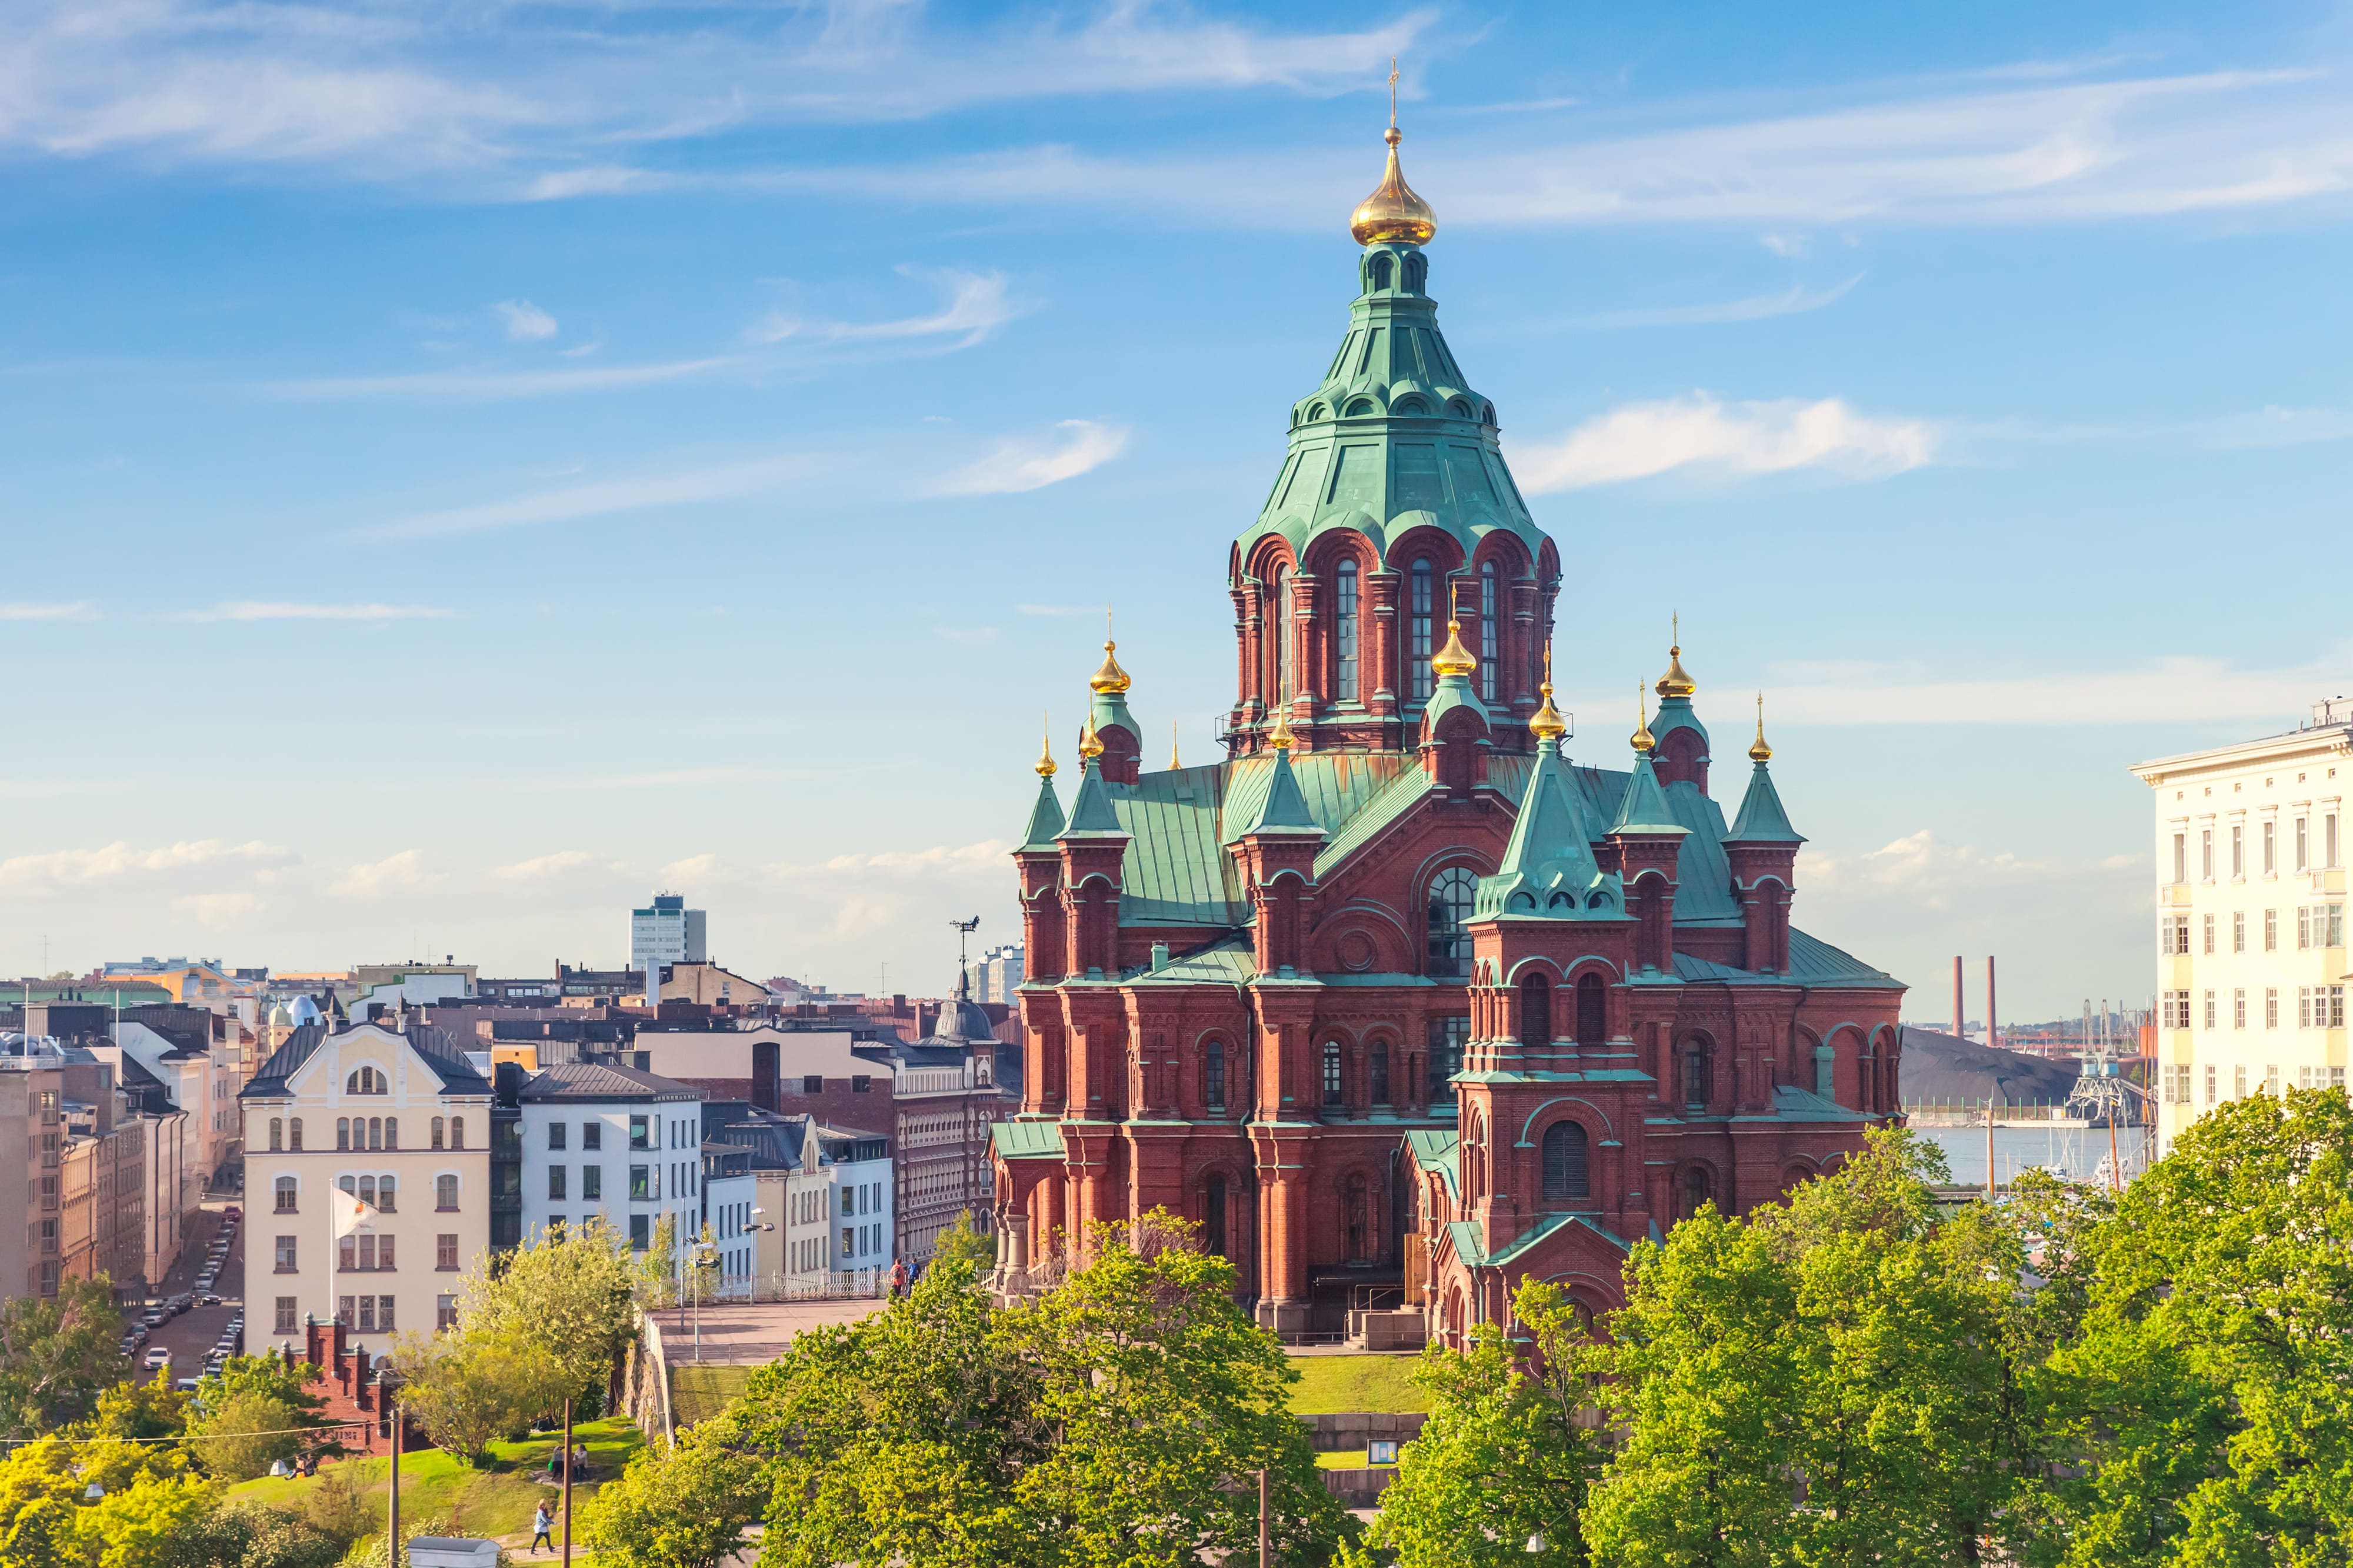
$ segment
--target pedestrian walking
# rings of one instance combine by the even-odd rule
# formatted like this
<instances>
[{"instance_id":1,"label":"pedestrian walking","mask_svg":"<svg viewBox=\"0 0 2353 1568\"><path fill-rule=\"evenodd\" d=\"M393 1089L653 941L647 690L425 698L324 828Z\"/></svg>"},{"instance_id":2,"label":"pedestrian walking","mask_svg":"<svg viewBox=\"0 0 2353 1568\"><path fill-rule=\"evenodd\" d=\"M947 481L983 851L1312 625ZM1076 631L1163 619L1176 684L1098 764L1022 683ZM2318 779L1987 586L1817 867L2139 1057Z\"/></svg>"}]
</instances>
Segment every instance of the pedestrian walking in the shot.
<instances>
[{"instance_id":1,"label":"pedestrian walking","mask_svg":"<svg viewBox=\"0 0 2353 1568\"><path fill-rule=\"evenodd\" d=\"M530 1549L535 1555L543 1542L553 1551L554 1547L551 1538L552 1518L546 1503L543 1500L536 1507L533 1523L534 1536Z\"/></svg>"},{"instance_id":2,"label":"pedestrian walking","mask_svg":"<svg viewBox=\"0 0 2353 1568\"><path fill-rule=\"evenodd\" d=\"M894 1261L889 1279L891 1299L896 1300L904 1294L908 1281L907 1270L905 1262L903 1258Z\"/></svg>"}]
</instances>

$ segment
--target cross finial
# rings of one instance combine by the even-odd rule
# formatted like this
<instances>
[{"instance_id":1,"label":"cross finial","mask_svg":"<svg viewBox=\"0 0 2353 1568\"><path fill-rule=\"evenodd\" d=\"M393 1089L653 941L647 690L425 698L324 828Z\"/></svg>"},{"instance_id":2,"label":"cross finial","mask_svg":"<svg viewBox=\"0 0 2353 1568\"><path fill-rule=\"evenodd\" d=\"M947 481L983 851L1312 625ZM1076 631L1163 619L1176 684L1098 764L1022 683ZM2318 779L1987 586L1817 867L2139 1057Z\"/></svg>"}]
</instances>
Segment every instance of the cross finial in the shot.
<instances>
[{"instance_id":1,"label":"cross finial","mask_svg":"<svg viewBox=\"0 0 2353 1568\"><path fill-rule=\"evenodd\" d=\"M1390 128L1395 129L1397 122L1397 86L1399 79L1397 57L1392 57L1392 68L1388 79L1391 100Z\"/></svg>"},{"instance_id":2,"label":"cross finial","mask_svg":"<svg viewBox=\"0 0 2353 1568\"><path fill-rule=\"evenodd\" d=\"M1679 612L1671 614L1671 646L1679 649Z\"/></svg>"}]
</instances>

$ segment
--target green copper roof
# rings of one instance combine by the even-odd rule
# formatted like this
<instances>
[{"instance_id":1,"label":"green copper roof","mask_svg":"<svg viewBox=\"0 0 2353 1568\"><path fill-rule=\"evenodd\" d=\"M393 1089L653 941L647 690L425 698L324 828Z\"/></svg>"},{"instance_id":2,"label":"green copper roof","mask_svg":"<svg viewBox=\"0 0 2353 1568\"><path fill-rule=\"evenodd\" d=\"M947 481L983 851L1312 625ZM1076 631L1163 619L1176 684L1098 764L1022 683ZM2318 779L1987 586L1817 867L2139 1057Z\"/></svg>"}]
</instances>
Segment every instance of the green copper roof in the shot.
<instances>
[{"instance_id":1,"label":"green copper roof","mask_svg":"<svg viewBox=\"0 0 2353 1568\"><path fill-rule=\"evenodd\" d=\"M1726 842L1794 844L1805 842L1789 823L1770 776L1767 763L1761 762L1755 763L1753 775Z\"/></svg>"},{"instance_id":2,"label":"green copper roof","mask_svg":"<svg viewBox=\"0 0 2353 1568\"><path fill-rule=\"evenodd\" d=\"M1387 561L1390 541L1414 527L1435 526L1453 535L1468 560L1480 538L1499 528L1521 537L1531 559L1538 558L1545 542L1503 459L1492 403L1468 386L1435 321L1435 305L1425 291L1428 258L1417 246L1387 243L1366 246L1358 258L1360 294L1351 306L1347 332L1320 386L1293 405L1288 454L1259 519L1240 539L1243 558L1266 533L1282 533L1301 555L1311 539L1332 528L1356 530Z\"/></svg>"},{"instance_id":3,"label":"green copper roof","mask_svg":"<svg viewBox=\"0 0 2353 1568\"><path fill-rule=\"evenodd\" d=\"M1709 741L1708 732L1698 719L1688 697L1671 696L1661 700L1657 711L1648 722L1656 741L1662 744L1670 731L1688 729L1699 734L1704 754Z\"/></svg>"},{"instance_id":4,"label":"green copper roof","mask_svg":"<svg viewBox=\"0 0 2353 1568\"><path fill-rule=\"evenodd\" d=\"M1115 812L1109 791L1094 759L1088 759L1066 827L1055 837L1059 839L1124 834L1127 831Z\"/></svg>"},{"instance_id":5,"label":"green copper roof","mask_svg":"<svg viewBox=\"0 0 2353 1568\"><path fill-rule=\"evenodd\" d=\"M1141 740L1143 735L1140 727L1126 705L1124 693L1117 691L1094 692L1091 710L1091 721L1097 731L1115 725Z\"/></svg>"},{"instance_id":6,"label":"green copper roof","mask_svg":"<svg viewBox=\"0 0 2353 1568\"><path fill-rule=\"evenodd\" d=\"M1458 1131L1448 1129L1417 1129L1407 1131L1406 1138L1415 1164L1422 1170L1438 1172L1443 1176L1450 1196L1458 1196L1458 1161L1460 1136Z\"/></svg>"},{"instance_id":7,"label":"green copper roof","mask_svg":"<svg viewBox=\"0 0 2353 1568\"><path fill-rule=\"evenodd\" d=\"M1637 760L1609 832L1616 834L1687 834L1690 830L1673 817L1659 784L1648 752L1637 752Z\"/></svg>"},{"instance_id":8,"label":"green copper roof","mask_svg":"<svg viewBox=\"0 0 2353 1568\"><path fill-rule=\"evenodd\" d=\"M1062 831L1065 821L1050 775L1040 779L1040 788L1020 848L1027 850L1050 849L1057 836Z\"/></svg>"},{"instance_id":9,"label":"green copper roof","mask_svg":"<svg viewBox=\"0 0 2353 1568\"><path fill-rule=\"evenodd\" d=\"M1477 714L1483 723L1491 721L1488 710L1474 691L1467 677L1458 674L1448 674L1438 678L1434 689L1424 709L1424 719L1433 727L1439 719L1454 709L1467 709Z\"/></svg>"},{"instance_id":10,"label":"green copper roof","mask_svg":"<svg viewBox=\"0 0 2353 1568\"><path fill-rule=\"evenodd\" d=\"M991 1127L992 1144L997 1156L1004 1160L1061 1158L1065 1152L1058 1122L1046 1120L1018 1120L997 1123Z\"/></svg>"},{"instance_id":11,"label":"green copper roof","mask_svg":"<svg viewBox=\"0 0 2353 1568\"><path fill-rule=\"evenodd\" d=\"M1240 835L1322 836L1324 830L1311 813L1296 778L1287 750L1277 750L1271 782L1254 816L1238 831Z\"/></svg>"},{"instance_id":12,"label":"green copper roof","mask_svg":"<svg viewBox=\"0 0 2353 1568\"><path fill-rule=\"evenodd\" d=\"M1582 791L1576 788L1556 747L1541 747L1520 802L1513 832L1497 873L1478 881L1475 912L1482 919L1507 913L1575 918L1591 913L1622 915L1622 900L1615 886L1618 879L1602 873L1590 847L1598 823L1589 818Z\"/></svg>"}]
</instances>

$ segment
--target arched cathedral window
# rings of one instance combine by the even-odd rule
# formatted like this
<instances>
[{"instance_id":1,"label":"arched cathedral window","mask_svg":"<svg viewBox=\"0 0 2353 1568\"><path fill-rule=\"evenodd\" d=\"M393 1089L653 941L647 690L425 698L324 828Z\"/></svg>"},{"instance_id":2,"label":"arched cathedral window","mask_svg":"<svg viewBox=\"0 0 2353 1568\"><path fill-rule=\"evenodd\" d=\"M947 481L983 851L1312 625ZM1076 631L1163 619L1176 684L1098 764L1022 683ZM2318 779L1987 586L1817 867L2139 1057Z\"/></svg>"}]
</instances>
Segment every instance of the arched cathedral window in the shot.
<instances>
[{"instance_id":1,"label":"arched cathedral window","mask_svg":"<svg viewBox=\"0 0 2353 1568\"><path fill-rule=\"evenodd\" d=\"M1498 582L1495 563L1492 560L1482 564L1480 575L1480 694L1483 701L1492 702L1497 699L1496 675L1498 654Z\"/></svg>"},{"instance_id":2,"label":"arched cathedral window","mask_svg":"<svg viewBox=\"0 0 2353 1568\"><path fill-rule=\"evenodd\" d=\"M1426 557L1414 562L1409 570L1409 698L1415 702L1426 701L1433 691L1431 664L1433 655L1434 573L1430 561Z\"/></svg>"},{"instance_id":3,"label":"arched cathedral window","mask_svg":"<svg viewBox=\"0 0 2353 1568\"><path fill-rule=\"evenodd\" d=\"M1529 975L1521 985L1521 1024L1519 1037L1524 1045L1531 1047L1548 1046L1553 1038L1549 987L1544 975L1539 973Z\"/></svg>"},{"instance_id":4,"label":"arched cathedral window","mask_svg":"<svg viewBox=\"0 0 2353 1568\"><path fill-rule=\"evenodd\" d=\"M1358 700L1358 566L1353 558L1341 560L1336 568L1335 632L1336 666L1335 698L1342 702Z\"/></svg>"},{"instance_id":5,"label":"arched cathedral window","mask_svg":"<svg viewBox=\"0 0 2353 1568\"><path fill-rule=\"evenodd\" d=\"M1287 702L1293 693L1292 616L1289 597L1290 581L1288 568L1279 565L1273 569L1270 581L1270 616L1274 642L1274 700L1279 703Z\"/></svg>"},{"instance_id":6,"label":"arched cathedral window","mask_svg":"<svg viewBox=\"0 0 2353 1568\"><path fill-rule=\"evenodd\" d=\"M1588 1137L1584 1127L1571 1120L1556 1123L1546 1131L1543 1142L1544 1195L1547 1199L1584 1199L1590 1196Z\"/></svg>"},{"instance_id":7,"label":"arched cathedral window","mask_svg":"<svg viewBox=\"0 0 2353 1568\"><path fill-rule=\"evenodd\" d=\"M1472 913L1476 878L1468 868L1451 867L1440 871L1430 883L1428 915L1428 942L1426 973L1432 979L1460 979L1469 976L1472 942L1467 927Z\"/></svg>"}]
</instances>

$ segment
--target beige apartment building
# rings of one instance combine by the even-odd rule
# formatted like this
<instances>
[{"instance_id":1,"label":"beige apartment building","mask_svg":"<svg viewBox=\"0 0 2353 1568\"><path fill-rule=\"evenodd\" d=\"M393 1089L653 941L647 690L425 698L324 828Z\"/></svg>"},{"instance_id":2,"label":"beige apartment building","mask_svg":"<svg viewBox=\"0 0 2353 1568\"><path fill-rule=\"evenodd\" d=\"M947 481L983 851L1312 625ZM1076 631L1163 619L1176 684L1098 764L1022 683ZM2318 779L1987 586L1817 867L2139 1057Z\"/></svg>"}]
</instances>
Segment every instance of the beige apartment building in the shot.
<instances>
[{"instance_id":1,"label":"beige apartment building","mask_svg":"<svg viewBox=\"0 0 2353 1568\"><path fill-rule=\"evenodd\" d=\"M2158 1136L2162 1150L2203 1110L2221 1102L2291 1087L2346 1087L2348 1068L2345 792L2353 780L2353 704L2339 699L2316 705L2311 721L2287 733L2137 764L2132 771L2152 788L2155 810Z\"/></svg>"},{"instance_id":2,"label":"beige apartment building","mask_svg":"<svg viewBox=\"0 0 2353 1568\"><path fill-rule=\"evenodd\" d=\"M349 1333L379 1352L396 1331L430 1330L454 1323L459 1283L490 1246L491 1086L438 1031L310 1023L296 1028L243 1090L247 1179L246 1286L248 1342L302 1342L304 1321L343 1321Z\"/></svg>"}]
</instances>

